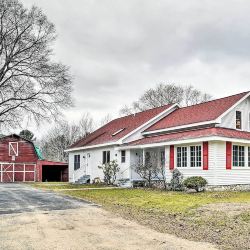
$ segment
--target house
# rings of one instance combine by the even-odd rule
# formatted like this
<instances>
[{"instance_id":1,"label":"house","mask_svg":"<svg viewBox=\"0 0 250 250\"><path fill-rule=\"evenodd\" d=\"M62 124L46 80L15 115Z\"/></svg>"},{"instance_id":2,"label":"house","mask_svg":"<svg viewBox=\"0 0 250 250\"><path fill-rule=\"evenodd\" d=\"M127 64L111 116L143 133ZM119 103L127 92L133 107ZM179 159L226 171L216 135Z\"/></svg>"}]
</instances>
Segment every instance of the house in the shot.
<instances>
[{"instance_id":1,"label":"house","mask_svg":"<svg viewBox=\"0 0 250 250\"><path fill-rule=\"evenodd\" d=\"M0 137L0 182L13 182L44 181L68 181L68 165L67 163L48 161L43 159L39 150L33 143L32 141L27 140L16 134L5 136Z\"/></svg>"},{"instance_id":2,"label":"house","mask_svg":"<svg viewBox=\"0 0 250 250\"><path fill-rule=\"evenodd\" d=\"M87 178L91 181L96 177L104 178L102 172L97 166L116 159L120 166L120 170L118 175L118 179L125 179L130 185L135 181L140 179L133 169L134 165L139 162L144 162L153 152L165 167L165 175L169 181L171 177L171 171L177 167L183 174L184 178L192 176L201 176L207 179L209 185L221 185L250 184L250 92L245 92L239 94L194 105L182 108L175 104L163 106L113 120L86 137L73 144L67 151L69 152L69 182L75 182L83 178Z\"/></svg>"}]
</instances>

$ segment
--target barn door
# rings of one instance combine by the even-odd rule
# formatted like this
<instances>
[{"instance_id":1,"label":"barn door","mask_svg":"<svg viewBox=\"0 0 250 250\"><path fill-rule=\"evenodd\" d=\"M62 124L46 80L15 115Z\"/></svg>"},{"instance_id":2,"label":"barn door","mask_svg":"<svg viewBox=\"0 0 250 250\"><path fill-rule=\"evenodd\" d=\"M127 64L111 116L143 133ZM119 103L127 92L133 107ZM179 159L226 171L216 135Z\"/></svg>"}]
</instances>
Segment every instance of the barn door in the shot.
<instances>
[{"instance_id":1,"label":"barn door","mask_svg":"<svg viewBox=\"0 0 250 250\"><path fill-rule=\"evenodd\" d=\"M14 182L14 164L1 164L0 175L0 181L3 182Z\"/></svg>"}]
</instances>

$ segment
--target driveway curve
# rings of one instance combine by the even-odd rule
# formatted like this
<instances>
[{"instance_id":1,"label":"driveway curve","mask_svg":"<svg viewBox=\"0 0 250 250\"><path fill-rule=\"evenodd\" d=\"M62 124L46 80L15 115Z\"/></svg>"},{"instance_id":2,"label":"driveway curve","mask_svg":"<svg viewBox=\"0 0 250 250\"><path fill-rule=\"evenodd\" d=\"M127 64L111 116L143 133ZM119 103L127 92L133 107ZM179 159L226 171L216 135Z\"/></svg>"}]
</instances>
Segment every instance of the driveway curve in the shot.
<instances>
[{"instance_id":1,"label":"driveway curve","mask_svg":"<svg viewBox=\"0 0 250 250\"><path fill-rule=\"evenodd\" d=\"M99 207L95 206L90 203L59 195L52 192L43 191L35 189L26 185L18 184L0 184L0 249L10 250L15 249L28 250L39 249L77 250L88 249L106 250L151 249L157 250L170 249L215 249L211 244L200 242L194 242L178 238L172 235L160 233L131 221L126 220L106 211Z\"/></svg>"}]
</instances>

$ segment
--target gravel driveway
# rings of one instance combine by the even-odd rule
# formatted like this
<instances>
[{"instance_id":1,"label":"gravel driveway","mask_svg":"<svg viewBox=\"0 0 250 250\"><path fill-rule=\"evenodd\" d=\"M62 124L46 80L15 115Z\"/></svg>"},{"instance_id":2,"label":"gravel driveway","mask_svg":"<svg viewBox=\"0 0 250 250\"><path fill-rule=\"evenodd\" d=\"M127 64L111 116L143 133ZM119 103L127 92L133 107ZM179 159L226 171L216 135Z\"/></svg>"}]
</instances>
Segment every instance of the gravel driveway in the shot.
<instances>
[{"instance_id":1,"label":"gravel driveway","mask_svg":"<svg viewBox=\"0 0 250 250\"><path fill-rule=\"evenodd\" d=\"M123 219L87 202L76 200L72 198L64 197L51 192L38 190L21 184L0 184L0 249L23 249L27 250L38 249L78 250L83 249L122 249L126 250L131 249L152 249L156 250L161 249L216 249L208 243L194 242L178 238L174 236L166 234L162 234L133 222Z\"/></svg>"}]
</instances>

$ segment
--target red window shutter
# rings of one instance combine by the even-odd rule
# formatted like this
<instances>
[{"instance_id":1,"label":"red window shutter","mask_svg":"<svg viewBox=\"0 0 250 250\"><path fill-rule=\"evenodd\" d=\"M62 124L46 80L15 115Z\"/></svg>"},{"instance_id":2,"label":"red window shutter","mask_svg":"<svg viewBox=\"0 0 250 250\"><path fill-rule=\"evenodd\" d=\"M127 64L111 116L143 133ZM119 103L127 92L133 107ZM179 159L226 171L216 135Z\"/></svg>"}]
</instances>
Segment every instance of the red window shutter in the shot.
<instances>
[{"instance_id":1,"label":"red window shutter","mask_svg":"<svg viewBox=\"0 0 250 250\"><path fill-rule=\"evenodd\" d=\"M203 170L208 170L209 161L208 154L208 142L203 142Z\"/></svg>"},{"instance_id":2,"label":"red window shutter","mask_svg":"<svg viewBox=\"0 0 250 250\"><path fill-rule=\"evenodd\" d=\"M169 169L172 170L174 169L174 145L171 145L170 148L170 160Z\"/></svg>"},{"instance_id":3,"label":"red window shutter","mask_svg":"<svg viewBox=\"0 0 250 250\"><path fill-rule=\"evenodd\" d=\"M228 170L232 169L232 142L226 142L226 169L228 169Z\"/></svg>"}]
</instances>

